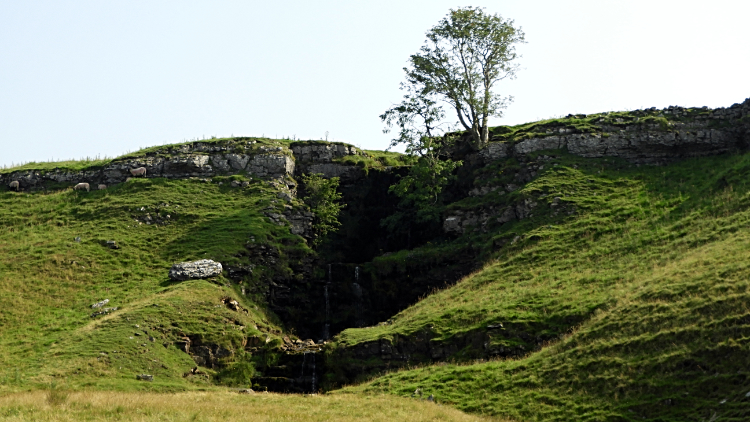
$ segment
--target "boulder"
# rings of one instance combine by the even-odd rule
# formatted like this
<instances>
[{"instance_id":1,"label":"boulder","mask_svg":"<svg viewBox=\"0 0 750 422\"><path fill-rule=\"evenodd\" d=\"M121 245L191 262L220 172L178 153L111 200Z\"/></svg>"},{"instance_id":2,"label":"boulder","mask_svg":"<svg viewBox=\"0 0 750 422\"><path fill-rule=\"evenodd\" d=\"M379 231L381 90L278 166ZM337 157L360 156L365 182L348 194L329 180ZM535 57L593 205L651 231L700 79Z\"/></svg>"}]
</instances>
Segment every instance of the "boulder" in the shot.
<instances>
[{"instance_id":1,"label":"boulder","mask_svg":"<svg viewBox=\"0 0 750 422\"><path fill-rule=\"evenodd\" d=\"M93 304L91 306L92 310L93 309L99 308L109 303L109 299L105 299L101 301Z\"/></svg>"},{"instance_id":2,"label":"boulder","mask_svg":"<svg viewBox=\"0 0 750 422\"><path fill-rule=\"evenodd\" d=\"M181 281L192 279L198 279L211 277L221 274L223 269L221 263L206 259L190 262L185 262L174 264L170 270L169 277L174 280Z\"/></svg>"}]
</instances>

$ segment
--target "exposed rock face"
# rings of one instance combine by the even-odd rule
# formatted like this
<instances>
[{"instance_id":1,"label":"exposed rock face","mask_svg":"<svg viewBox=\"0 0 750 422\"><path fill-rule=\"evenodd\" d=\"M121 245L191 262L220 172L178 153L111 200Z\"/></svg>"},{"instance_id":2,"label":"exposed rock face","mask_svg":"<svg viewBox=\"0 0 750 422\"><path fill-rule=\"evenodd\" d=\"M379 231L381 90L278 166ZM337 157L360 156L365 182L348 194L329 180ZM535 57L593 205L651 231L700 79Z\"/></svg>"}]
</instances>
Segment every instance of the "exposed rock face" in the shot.
<instances>
[{"instance_id":1,"label":"exposed rock face","mask_svg":"<svg viewBox=\"0 0 750 422\"><path fill-rule=\"evenodd\" d=\"M307 166L306 173L312 173L321 174L326 178L338 177L342 179L349 180L356 179L362 172L362 170L353 166L336 163L322 163L320 164L312 164Z\"/></svg>"},{"instance_id":2,"label":"exposed rock face","mask_svg":"<svg viewBox=\"0 0 750 422\"><path fill-rule=\"evenodd\" d=\"M50 182L61 183L83 183L112 185L124 182L131 176L130 170L141 167L146 168L146 178L158 177L180 179L194 177L205 178L217 175L244 173L264 179L278 180L288 178L297 173L322 173L326 178L339 177L346 181L353 181L365 175L362 169L350 164L332 162L332 160L350 155L366 155L353 146L309 141L293 143L290 149L280 146L256 146L253 140L231 146L200 142L166 147L162 150L148 153L143 157L121 159L106 165L103 169L75 172L58 169L44 172L31 170L16 172L0 176L0 181L6 185L12 181L18 181L19 189L39 188Z\"/></svg>"},{"instance_id":3,"label":"exposed rock face","mask_svg":"<svg viewBox=\"0 0 750 422\"><path fill-rule=\"evenodd\" d=\"M223 269L221 264L211 260L205 259L192 262L186 262L174 264L170 270L169 277L174 280L181 281L192 279L200 279L220 275Z\"/></svg>"},{"instance_id":4,"label":"exposed rock face","mask_svg":"<svg viewBox=\"0 0 750 422\"><path fill-rule=\"evenodd\" d=\"M197 345L189 348L191 356L197 365L214 369L222 367L222 360L230 357L234 355L234 351L218 345L207 345Z\"/></svg>"},{"instance_id":5,"label":"exposed rock face","mask_svg":"<svg viewBox=\"0 0 750 422\"><path fill-rule=\"evenodd\" d=\"M292 150L296 159L303 162L309 162L330 163L335 158L340 158L349 155L356 155L361 153L356 148L350 145L334 144L324 144L312 143L306 144L298 143L291 147Z\"/></svg>"},{"instance_id":6,"label":"exposed rock face","mask_svg":"<svg viewBox=\"0 0 750 422\"><path fill-rule=\"evenodd\" d=\"M487 162L514 156L517 157L544 150L567 149L569 153L589 158L602 157L620 157L633 163L650 164L662 164L685 158L720 154L750 147L750 98L741 104L736 104L728 108L706 109L698 115L688 113L687 109L679 107L671 107L661 111L660 116L676 117L665 125L653 123L640 123L636 120L630 124L602 124L600 133L574 133L569 129L560 129L557 133L547 136L530 138L513 144L503 143L491 143L478 153Z\"/></svg>"},{"instance_id":7,"label":"exposed rock face","mask_svg":"<svg viewBox=\"0 0 750 422\"><path fill-rule=\"evenodd\" d=\"M250 158L247 167L247 171L260 177L278 178L279 176L286 175L293 175L295 168L295 164L293 158L286 155L272 154L260 154Z\"/></svg>"},{"instance_id":8,"label":"exposed rock face","mask_svg":"<svg viewBox=\"0 0 750 422\"><path fill-rule=\"evenodd\" d=\"M522 355L553 337L549 335L534 335L521 328L510 327L507 329L501 324L489 326L485 329L468 332L456 337L443 341L434 340L435 334L428 329L421 330L408 336L396 336L359 344L348 350L351 355L360 359L370 359L374 357L387 361L419 362L446 360L460 351L471 351L471 355L476 358L488 358L498 356L508 357ZM526 342L527 346L506 347L497 345L499 340L520 338Z\"/></svg>"},{"instance_id":9,"label":"exposed rock face","mask_svg":"<svg viewBox=\"0 0 750 422\"><path fill-rule=\"evenodd\" d=\"M293 144L291 149L298 163L298 173L314 174L322 174L325 178L340 177L344 183L353 181L365 175L361 168L346 164L333 162L334 159L341 158L352 155L366 155L353 146L339 144L317 143L312 142L310 143L303 143Z\"/></svg>"},{"instance_id":10,"label":"exposed rock face","mask_svg":"<svg viewBox=\"0 0 750 422\"><path fill-rule=\"evenodd\" d=\"M292 176L295 171L295 160L290 150L280 147L254 146L254 140L240 146L234 145L233 152L228 152L230 148L226 146L198 142L190 144L166 147L162 150L148 153L143 157L119 159L98 170L75 172L58 169L44 172L40 171L20 171L0 176L0 181L18 180L21 189L38 188L50 182L61 183L75 183L84 182L111 185L124 182L131 177L130 169L144 167L148 178L159 177L177 179L196 177L204 178L224 174L246 173L264 179L281 179Z\"/></svg>"}]
</instances>

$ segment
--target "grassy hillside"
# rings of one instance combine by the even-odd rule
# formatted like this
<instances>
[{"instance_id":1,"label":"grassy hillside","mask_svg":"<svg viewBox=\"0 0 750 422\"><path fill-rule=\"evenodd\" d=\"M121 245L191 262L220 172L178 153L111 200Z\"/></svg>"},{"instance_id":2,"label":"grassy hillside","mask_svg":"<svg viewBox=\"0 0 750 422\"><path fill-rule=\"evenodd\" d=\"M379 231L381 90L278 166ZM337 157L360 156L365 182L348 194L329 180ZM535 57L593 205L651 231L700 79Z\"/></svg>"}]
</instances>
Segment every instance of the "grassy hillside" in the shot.
<instances>
[{"instance_id":1,"label":"grassy hillside","mask_svg":"<svg viewBox=\"0 0 750 422\"><path fill-rule=\"evenodd\" d=\"M265 312L263 302L238 293L245 286L250 293L257 286L230 284L224 277L175 283L166 276L172 263L208 257L230 265L242 259L236 256L250 240L279 248L283 252L276 267L257 266L254 271L256 281L277 271L289 271L285 264L310 252L300 237L290 235L287 227L277 226L262 216L263 209L281 207L271 186L258 181L243 189L231 188L215 181L153 179L135 180L103 191L81 192L66 190L47 194L0 192L0 325L2 333L0 337L0 382L6 385L43 384L58 377L74 384L124 388L185 387L206 382L202 377L183 378L183 374L195 364L189 356L176 348L174 342L184 335L194 335L240 351L243 336L276 336L282 332L273 317ZM109 298L107 306L120 308L107 315L92 318L91 304ZM223 298L235 298L247 312L237 312L221 304ZM147 386L134 380L138 373L154 373L155 381ZM108 248L109 241L114 239L119 249Z\"/></svg>"},{"instance_id":2,"label":"grassy hillside","mask_svg":"<svg viewBox=\"0 0 750 422\"><path fill-rule=\"evenodd\" d=\"M320 418L414 419L402 412L418 412L423 419L470 420L467 416L409 398L417 389L461 410L516 420L660 420L746 420L750 411L750 291L750 153L693 159L662 167L639 167L614 159L586 159L550 150L521 159L509 158L479 168L466 165L457 183L482 188L515 184L519 174L535 174L516 188L455 197L445 213L489 214L487 221L450 238L441 234L422 247L384 254L360 265L363 285L381 301L421 289L448 261L457 273L479 262L480 268L454 285L424 295L422 300L377 326L344 330L327 348L325 386L364 380L332 397L230 396L216 386L247 386L250 375L268 366L267 354L251 355L245 346L251 339L272 349L294 334L268 307L268 285L278 276L296 280L293 268L315 254L302 239L264 216L266 212L280 213L300 203L280 201L275 185L238 174L230 178L251 181L246 187L230 187L229 178L173 180L155 178L134 180L99 191L0 192L0 393L0 420L90 419L122 407L122 419L213 420L218 414L191 402L194 392L172 397L173 407L156 407L163 394L188 390L210 390L209 407L224 406L226 416L242 413L247 406L264 406L256 416L261 419L279 411L291 418L317 411ZM229 266L253 267L239 283L224 276L176 283L166 276L173 262L211 258ZM401 361L353 353L362 345L400 342L416 342L450 352L435 358L421 349ZM178 346L185 337L228 350L221 367L202 367L197 375L190 372L196 362ZM398 154L369 152L336 160L369 169L405 164ZM63 405L38 404L44 389L54 384L76 391ZM141 403L130 396L116 397L91 390L154 391ZM508 221L498 219L504 207L521 207L525 216ZM251 243L274 250L269 259L253 260ZM95 316L91 305L104 299L119 309ZM537 131L530 126L513 131L514 141ZM135 380L142 372L156 376L152 383ZM71 163L70 169L99 164ZM226 305L235 299L239 308Z\"/></svg>"},{"instance_id":3,"label":"grassy hillside","mask_svg":"<svg viewBox=\"0 0 750 422\"><path fill-rule=\"evenodd\" d=\"M442 364L392 373L346 391L387 392L398 395L412 394L417 388L463 410L501 415L520 420L747 420L750 409L749 351L750 319L749 299L750 259L750 154L694 159L664 167L634 167L610 160L587 160L556 153L557 159L517 193L518 198L531 198L540 203L530 218L492 227L487 234L469 234L491 258L486 266L452 287L431 295L378 327L345 330L338 338L340 347L427 332L433 341L447 344L471 331L486 330L490 339L480 347L514 357L483 362L471 361L473 350L453 355L460 364ZM575 215L554 212L555 198ZM465 199L465 208L481 205L482 198Z\"/></svg>"},{"instance_id":4,"label":"grassy hillside","mask_svg":"<svg viewBox=\"0 0 750 422\"><path fill-rule=\"evenodd\" d=\"M276 185L238 175L207 180L138 179L102 191L78 192L69 189L18 193L4 190L0 194L0 405L0 420L100 420L104 417L120 420L224 420L235 417L263 420L395 420L486 420L424 401L406 400L391 396L353 398L267 395L241 396L220 386L247 387L252 373L262 369L268 354L254 356L243 350L244 340L258 338L271 349L280 345L282 336L295 337L266 306L267 283L278 276L289 276L293 266L313 254L301 237L290 234L289 227L271 222L264 213L285 211L291 204L279 200ZM226 266L252 266L252 273L241 282L220 276L211 279L173 282L166 275L172 263L203 258L218 260ZM223 368L200 367L199 374L190 373L196 362L177 346L186 335L233 351ZM23 169L90 169L106 162L31 163ZM398 154L380 153L364 157L364 167L400 164ZM276 251L270 259L257 260L247 254L253 243ZM118 308L100 316L90 305L109 298L104 308ZM229 180L250 180L248 187L230 187ZM154 382L137 381L136 374L154 374ZM239 301L239 311L226 305L229 300ZM198 393L164 394L201 389Z\"/></svg>"}]
</instances>

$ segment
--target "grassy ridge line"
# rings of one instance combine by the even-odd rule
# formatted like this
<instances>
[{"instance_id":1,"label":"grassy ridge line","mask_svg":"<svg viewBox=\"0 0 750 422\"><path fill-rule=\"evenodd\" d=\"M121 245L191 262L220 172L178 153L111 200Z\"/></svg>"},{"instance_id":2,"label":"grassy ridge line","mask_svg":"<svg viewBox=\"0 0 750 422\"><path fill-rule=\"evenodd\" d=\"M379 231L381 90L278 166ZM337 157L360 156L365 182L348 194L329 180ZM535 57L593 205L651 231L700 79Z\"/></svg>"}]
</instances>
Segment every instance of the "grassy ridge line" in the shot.
<instances>
[{"instance_id":1,"label":"grassy ridge line","mask_svg":"<svg viewBox=\"0 0 750 422\"><path fill-rule=\"evenodd\" d=\"M53 394L42 391L8 395L0 397L0 421L91 421L100 420L145 421L219 421L232 420L277 421L303 420L308 421L367 421L382 422L398 420L419 421L455 421L460 422L497 420L497 419L466 414L446 406L439 406L429 402L385 396L312 396L268 394L240 395L236 393L218 392L194 392L177 394L90 392L68 393L56 390Z\"/></svg>"},{"instance_id":2,"label":"grassy ridge line","mask_svg":"<svg viewBox=\"0 0 750 422\"><path fill-rule=\"evenodd\" d=\"M747 338L750 334L748 307L748 245L750 156L744 155L694 159L662 168L621 168L604 160L577 160L576 167L566 165L549 170L523 189L527 195L544 194L549 201L556 196L577 207L577 216L558 222L540 209L533 218L499 228L520 235L520 241L499 251L495 262L451 288L431 296L394 317L392 325L343 331L339 343L349 345L414 332L428 326L437 338L448 339L464 331L500 322L535 337L567 327L579 326L565 341L522 359L466 366L439 366L387 375L353 391L385 391L404 395L419 387L467 411L481 411L526 420L624 420L635 419L684 420L720 407L726 420L742 420L747 404ZM517 347L523 340L501 336L492 337L486 347Z\"/></svg>"},{"instance_id":3,"label":"grassy ridge line","mask_svg":"<svg viewBox=\"0 0 750 422\"><path fill-rule=\"evenodd\" d=\"M148 147L114 158L53 161L47 162L31 162L16 166L4 168L0 168L0 174L7 174L20 171L36 170L44 172L57 169L71 171L86 171L99 170L112 163L125 160L144 157L151 154L166 155L178 152L174 151L182 146L198 144L228 146L230 151L264 153L258 148L263 147L282 147L288 153L289 148L298 145L337 145L352 146L343 142L309 141L247 137L238 137L234 138L218 138ZM361 154L354 156L348 156L333 160L337 162L369 168L379 168L385 166L400 166L405 165L402 154L387 151L363 150L357 148ZM255 142L249 151L247 141ZM202 153L196 151L192 153Z\"/></svg>"},{"instance_id":4,"label":"grassy ridge line","mask_svg":"<svg viewBox=\"0 0 750 422\"><path fill-rule=\"evenodd\" d=\"M235 256L251 238L282 250L282 260L277 267L258 265L254 270L255 282L277 271L283 271L284 263L309 252L299 237L291 235L287 228L270 223L260 212L274 206L275 189L259 181L244 190L190 180L139 179L104 191L87 193L67 191L31 194L0 193L0 365L0 383L6 386L31 385L48 382L53 377L67 377L73 384L131 388L145 388L134 381L134 373L153 371L160 374L154 384L164 381L167 389L190 387L191 382L181 375L195 364L182 352L168 345L185 333L236 346L241 336L282 333L274 316L264 310L261 291L252 290L259 285L248 285L249 297L242 296L220 276L214 284L207 281L172 283L166 273L173 262L211 257L229 265L242 260ZM121 310L92 323L90 305L105 298ZM223 297L236 298L248 312L236 313L219 304ZM147 214L168 223L164 225L139 223ZM121 249L107 249L105 240L115 240Z\"/></svg>"}]
</instances>

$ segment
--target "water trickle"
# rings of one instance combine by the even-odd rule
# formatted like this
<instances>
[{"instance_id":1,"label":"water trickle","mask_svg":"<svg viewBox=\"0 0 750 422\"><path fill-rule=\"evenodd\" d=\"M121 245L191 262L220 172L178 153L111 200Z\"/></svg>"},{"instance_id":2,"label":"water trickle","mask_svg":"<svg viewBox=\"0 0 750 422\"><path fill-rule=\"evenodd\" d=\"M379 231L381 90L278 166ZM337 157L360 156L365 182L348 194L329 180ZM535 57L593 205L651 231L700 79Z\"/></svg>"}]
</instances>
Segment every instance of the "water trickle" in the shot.
<instances>
[{"instance_id":1,"label":"water trickle","mask_svg":"<svg viewBox=\"0 0 750 422\"><path fill-rule=\"evenodd\" d=\"M355 269L355 281L352 285L352 291L354 298L355 324L356 327L363 327L364 323L362 316L362 289L358 282L359 280L359 268L358 265Z\"/></svg>"},{"instance_id":2,"label":"water trickle","mask_svg":"<svg viewBox=\"0 0 750 422\"><path fill-rule=\"evenodd\" d=\"M324 287L325 307L325 321L329 323L330 315L330 306L328 289L328 285L327 283Z\"/></svg>"},{"instance_id":3,"label":"water trickle","mask_svg":"<svg viewBox=\"0 0 750 422\"><path fill-rule=\"evenodd\" d=\"M330 309L329 290L329 286L332 281L332 268L331 264L328 264L328 282L324 286L325 310L325 320L323 334L323 339L327 341L330 337Z\"/></svg>"},{"instance_id":4,"label":"water trickle","mask_svg":"<svg viewBox=\"0 0 750 422\"><path fill-rule=\"evenodd\" d=\"M313 394L316 390L316 373L315 358L315 354L316 353L312 352L312 363L311 361L312 369L311 391Z\"/></svg>"},{"instance_id":5,"label":"water trickle","mask_svg":"<svg viewBox=\"0 0 750 422\"><path fill-rule=\"evenodd\" d=\"M303 383L305 382L305 368L308 364L307 361L308 361L307 356L309 353L311 356L309 366L310 366L309 370L311 371L311 392L315 392L317 379L316 376L316 363L315 356L316 356L315 352L307 352L303 352L302 372L300 378L300 382Z\"/></svg>"}]
</instances>

